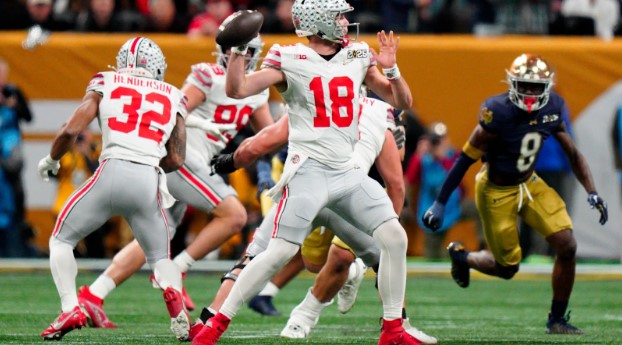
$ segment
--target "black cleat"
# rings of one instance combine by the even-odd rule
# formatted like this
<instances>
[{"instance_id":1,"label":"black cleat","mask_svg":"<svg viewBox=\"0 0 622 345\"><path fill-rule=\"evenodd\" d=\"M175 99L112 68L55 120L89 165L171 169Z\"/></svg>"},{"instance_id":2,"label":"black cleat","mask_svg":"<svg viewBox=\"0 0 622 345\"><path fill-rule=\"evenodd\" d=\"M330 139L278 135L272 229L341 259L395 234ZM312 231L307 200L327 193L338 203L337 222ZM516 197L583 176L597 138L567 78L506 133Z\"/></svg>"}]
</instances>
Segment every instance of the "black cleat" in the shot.
<instances>
[{"instance_id":1,"label":"black cleat","mask_svg":"<svg viewBox=\"0 0 622 345\"><path fill-rule=\"evenodd\" d=\"M260 296L258 295L251 299L248 303L249 308L262 315L267 316L280 316L282 315L275 307L272 302L272 296Z\"/></svg>"},{"instance_id":2,"label":"black cleat","mask_svg":"<svg viewBox=\"0 0 622 345\"><path fill-rule=\"evenodd\" d=\"M465 259L465 254L464 246L459 242L452 242L448 245L447 249L452 262L451 273L453 279L460 287L465 288L469 287L470 279L470 269Z\"/></svg>"},{"instance_id":3,"label":"black cleat","mask_svg":"<svg viewBox=\"0 0 622 345\"><path fill-rule=\"evenodd\" d=\"M551 314L549 312L549 317L546 326L546 334L558 334L581 335L585 333L580 329L572 325L568 322L570 318L570 313L569 311L565 317L556 318L552 318Z\"/></svg>"}]
</instances>

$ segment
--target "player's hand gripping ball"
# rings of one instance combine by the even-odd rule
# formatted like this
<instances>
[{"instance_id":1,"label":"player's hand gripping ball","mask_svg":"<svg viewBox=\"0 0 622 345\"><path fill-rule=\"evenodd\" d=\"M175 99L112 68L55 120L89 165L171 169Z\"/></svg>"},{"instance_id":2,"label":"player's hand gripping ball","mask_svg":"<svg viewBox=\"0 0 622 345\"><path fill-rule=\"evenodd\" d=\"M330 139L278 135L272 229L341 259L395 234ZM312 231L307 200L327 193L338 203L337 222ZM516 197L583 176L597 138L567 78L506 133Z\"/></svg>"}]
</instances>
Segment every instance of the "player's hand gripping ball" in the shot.
<instances>
[{"instance_id":1,"label":"player's hand gripping ball","mask_svg":"<svg viewBox=\"0 0 622 345\"><path fill-rule=\"evenodd\" d=\"M216 37L216 42L223 47L236 47L245 45L258 35L263 23L263 16L260 12L248 10L242 10L234 13L227 17L219 27L218 33Z\"/></svg>"}]
</instances>

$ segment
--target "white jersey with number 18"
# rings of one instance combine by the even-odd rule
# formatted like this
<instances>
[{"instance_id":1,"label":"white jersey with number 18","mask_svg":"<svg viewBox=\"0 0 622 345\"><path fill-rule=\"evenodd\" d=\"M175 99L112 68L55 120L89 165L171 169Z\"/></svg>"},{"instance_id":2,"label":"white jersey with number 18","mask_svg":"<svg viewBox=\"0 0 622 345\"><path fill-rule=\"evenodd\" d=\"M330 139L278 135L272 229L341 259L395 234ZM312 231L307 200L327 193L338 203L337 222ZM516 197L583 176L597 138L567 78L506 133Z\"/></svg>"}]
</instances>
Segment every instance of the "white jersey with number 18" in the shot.
<instances>
[{"instance_id":1,"label":"white jersey with number 18","mask_svg":"<svg viewBox=\"0 0 622 345\"><path fill-rule=\"evenodd\" d=\"M288 107L289 119L289 147L291 151L296 151L306 155L315 160L335 168L344 168L350 165L355 143L358 138L359 91L368 69L376 64L365 42L351 44L343 48L328 61L306 45L300 44L285 46L273 45L262 62L262 68L275 68L284 72L287 80L287 90L281 93Z\"/></svg>"}]
</instances>

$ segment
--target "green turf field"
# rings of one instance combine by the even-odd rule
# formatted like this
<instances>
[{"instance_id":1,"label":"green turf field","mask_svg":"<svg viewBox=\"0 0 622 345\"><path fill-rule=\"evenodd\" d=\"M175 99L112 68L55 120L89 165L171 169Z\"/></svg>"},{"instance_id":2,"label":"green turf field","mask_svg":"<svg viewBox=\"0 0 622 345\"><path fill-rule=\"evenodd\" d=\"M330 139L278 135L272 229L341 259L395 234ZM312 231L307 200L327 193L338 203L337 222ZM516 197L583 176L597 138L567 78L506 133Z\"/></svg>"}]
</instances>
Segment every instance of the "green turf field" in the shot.
<instances>
[{"instance_id":1,"label":"green turf field","mask_svg":"<svg viewBox=\"0 0 622 345\"><path fill-rule=\"evenodd\" d=\"M475 278L468 289L461 289L447 276L411 276L408 281L407 296L409 314L414 325L439 339L440 344L622 344L622 280L577 280L571 303L572 323L584 329L585 336L551 336L544 333L546 317L550 302L550 282L545 278L508 281ZM369 275L362 286L357 303L349 314L341 316L335 305L328 307L308 341L281 340L278 335L286 321L287 316L270 318L261 317L244 306L222 339L222 344L376 344L379 333L379 319L382 309ZM66 344L178 344L169 329L168 315L158 290L152 288L148 281L149 275L140 272L110 295L105 304L109 317L121 327L112 331L86 328L70 333L61 341ZM40 332L58 315L60 303L49 272L29 273L0 273L0 344L41 344ZM219 281L219 276L202 273L191 273L185 281L188 290L198 307L212 298ZM287 286L276 299L276 306L286 314L299 302L312 282L308 274ZM93 273L81 273L78 277L79 284L91 283L97 275ZM191 317L199 316L196 310Z\"/></svg>"}]
</instances>

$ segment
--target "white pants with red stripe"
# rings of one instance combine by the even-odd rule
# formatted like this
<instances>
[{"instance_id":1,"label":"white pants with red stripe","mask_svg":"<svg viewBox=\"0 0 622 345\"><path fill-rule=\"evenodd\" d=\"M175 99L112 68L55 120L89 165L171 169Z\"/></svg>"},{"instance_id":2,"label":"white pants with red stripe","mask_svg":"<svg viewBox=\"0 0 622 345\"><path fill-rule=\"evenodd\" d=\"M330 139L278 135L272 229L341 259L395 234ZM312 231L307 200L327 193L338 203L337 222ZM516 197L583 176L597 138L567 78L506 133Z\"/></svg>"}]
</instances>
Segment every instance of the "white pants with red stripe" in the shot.
<instances>
[{"instance_id":1,"label":"white pants with red stripe","mask_svg":"<svg viewBox=\"0 0 622 345\"><path fill-rule=\"evenodd\" d=\"M225 198L232 195L237 197L236 191L224 181L222 177L218 175L214 175L210 176L211 171L208 165L199 157L190 150L188 150L184 165L178 170L167 174L167 186L170 192L176 199L205 212L209 213Z\"/></svg>"},{"instance_id":2,"label":"white pants with red stripe","mask_svg":"<svg viewBox=\"0 0 622 345\"><path fill-rule=\"evenodd\" d=\"M113 216L119 215L125 218L130 226L135 237L145 252L148 264L152 265L160 259L170 259L170 236L167 217L161 205L158 186L159 174L156 167L118 159L108 159L103 162L91 178L87 181L71 195L59 213L52 236L63 242L75 247L78 242L97 229Z\"/></svg>"}]
</instances>

